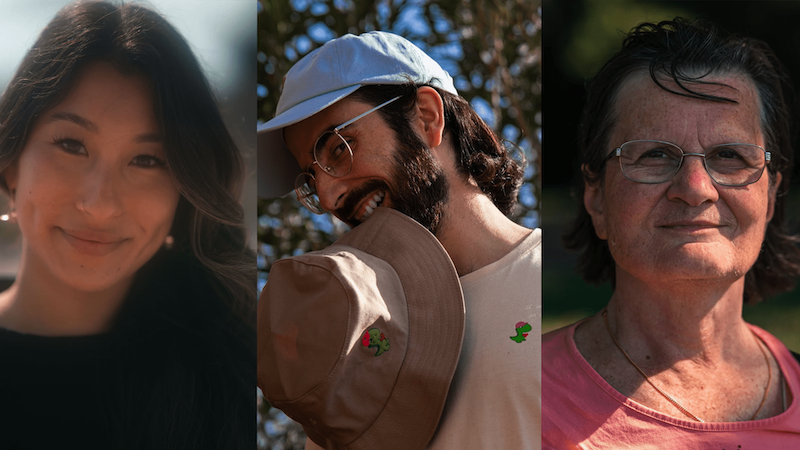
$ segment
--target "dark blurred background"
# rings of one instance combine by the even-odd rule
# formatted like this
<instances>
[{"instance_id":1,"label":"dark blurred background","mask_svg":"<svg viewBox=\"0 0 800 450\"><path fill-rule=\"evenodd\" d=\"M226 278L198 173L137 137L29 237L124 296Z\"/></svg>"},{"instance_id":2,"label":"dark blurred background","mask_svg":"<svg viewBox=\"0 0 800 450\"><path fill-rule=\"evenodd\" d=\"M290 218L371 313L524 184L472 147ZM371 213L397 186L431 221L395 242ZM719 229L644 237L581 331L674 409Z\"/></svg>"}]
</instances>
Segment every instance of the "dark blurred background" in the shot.
<instances>
[{"instance_id":1,"label":"dark blurred background","mask_svg":"<svg viewBox=\"0 0 800 450\"><path fill-rule=\"evenodd\" d=\"M543 10L547 23L543 29L542 52L547 61L547 68L543 73L543 111L549 122L542 158L547 164L542 191L542 224L544 241L543 306L543 331L555 329L597 312L606 304L611 294L611 287L587 285L575 271L577 254L565 250L561 241L561 234L577 210L574 186L580 181L577 160L577 134L579 117L585 98L584 81L598 70L620 47L625 34L638 23L670 20L677 16L708 19L728 30L764 40L769 44L791 73L796 85L800 84L800 2L776 1L674 1L665 2L624 0L609 1L587 0L543 0ZM757 305L745 305L745 319L770 331L796 352L800 347L800 289ZM800 173L796 166L787 204L787 211L792 229L797 231L800 214ZM794 111L800 111L795 100Z\"/></svg>"}]
</instances>

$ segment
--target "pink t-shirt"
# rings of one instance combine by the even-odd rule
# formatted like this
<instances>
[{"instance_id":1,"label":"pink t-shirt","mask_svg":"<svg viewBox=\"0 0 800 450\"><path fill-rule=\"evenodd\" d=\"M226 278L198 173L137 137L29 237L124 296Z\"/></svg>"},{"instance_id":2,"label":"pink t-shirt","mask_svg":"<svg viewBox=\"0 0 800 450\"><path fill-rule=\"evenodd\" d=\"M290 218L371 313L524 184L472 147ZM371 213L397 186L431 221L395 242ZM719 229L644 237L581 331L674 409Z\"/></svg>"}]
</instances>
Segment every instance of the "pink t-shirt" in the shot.
<instances>
[{"instance_id":1,"label":"pink t-shirt","mask_svg":"<svg viewBox=\"0 0 800 450\"><path fill-rule=\"evenodd\" d=\"M666 415L642 405L624 396L604 380L579 353L574 341L574 330L580 322L542 336L542 449L693 449L726 450L759 450L800 449L800 408L797 397L800 393L800 365L782 343L763 329L750 325L751 329L766 343L785 375L793 400L786 411L777 416L761 420L723 423L700 423Z\"/></svg>"}]
</instances>

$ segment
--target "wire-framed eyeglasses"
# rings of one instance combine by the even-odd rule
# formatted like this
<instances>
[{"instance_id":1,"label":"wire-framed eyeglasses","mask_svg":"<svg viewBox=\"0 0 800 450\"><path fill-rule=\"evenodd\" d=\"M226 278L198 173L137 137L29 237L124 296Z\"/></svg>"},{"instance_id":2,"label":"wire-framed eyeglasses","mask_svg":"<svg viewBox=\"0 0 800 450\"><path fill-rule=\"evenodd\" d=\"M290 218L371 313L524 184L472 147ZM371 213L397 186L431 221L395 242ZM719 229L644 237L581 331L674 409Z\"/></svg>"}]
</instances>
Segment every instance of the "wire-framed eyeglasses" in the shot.
<instances>
[{"instance_id":1,"label":"wire-framed eyeglasses","mask_svg":"<svg viewBox=\"0 0 800 450\"><path fill-rule=\"evenodd\" d=\"M771 154L762 147L754 144L736 143L721 144L710 147L703 153L695 153L685 152L675 144L656 140L633 140L624 143L608 155L607 159L618 156L622 174L628 179L640 183L655 184L668 181L679 171L686 156L695 156L703 158L705 168L710 177L719 185L728 186L744 186L754 183L760 179L766 166L771 161Z\"/></svg>"},{"instance_id":2,"label":"wire-framed eyeglasses","mask_svg":"<svg viewBox=\"0 0 800 450\"><path fill-rule=\"evenodd\" d=\"M298 200L314 214L324 214L325 210L321 208L315 185L316 181L312 167L315 165L326 174L337 178L345 176L351 171L353 162L353 152L349 142L340 132L348 126L368 115L399 99L402 96L397 96L363 113L320 135L315 142L312 152L315 161L305 169L306 171L298 175L295 181L295 192Z\"/></svg>"}]
</instances>

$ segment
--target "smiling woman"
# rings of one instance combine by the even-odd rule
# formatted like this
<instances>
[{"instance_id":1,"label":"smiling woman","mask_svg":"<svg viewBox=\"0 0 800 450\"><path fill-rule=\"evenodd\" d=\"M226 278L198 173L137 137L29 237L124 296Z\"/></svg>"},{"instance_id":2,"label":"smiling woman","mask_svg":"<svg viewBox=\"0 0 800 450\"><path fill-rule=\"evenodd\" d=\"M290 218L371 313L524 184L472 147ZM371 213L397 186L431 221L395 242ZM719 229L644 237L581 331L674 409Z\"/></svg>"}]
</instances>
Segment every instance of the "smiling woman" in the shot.
<instances>
[{"instance_id":1,"label":"smiling woman","mask_svg":"<svg viewBox=\"0 0 800 450\"><path fill-rule=\"evenodd\" d=\"M180 34L159 15L134 3L117 6L100 1L68 5L50 22L23 61L0 100L0 187L7 195L12 208L7 217L18 223L22 236L22 256L14 285L0 294L0 391L3 426L0 448L250 448L254 446L255 324L255 259L246 242L239 196L243 180L241 155L224 124L201 67ZM47 405L56 399L71 412L54 420Z\"/></svg>"},{"instance_id":2,"label":"smiling woman","mask_svg":"<svg viewBox=\"0 0 800 450\"><path fill-rule=\"evenodd\" d=\"M158 125L154 116L150 83L143 76L123 75L108 62L92 62L82 69L66 97L36 120L19 157L5 170L4 177L15 206L17 218L25 240L23 266L40 285L59 285L59 292L78 291L116 298L105 303L108 314L116 309L122 299L119 294L128 290L134 273L158 251L170 231L180 195L166 163ZM34 312L26 331L49 333L83 333L107 327L108 318L95 314L96 321L87 321L85 313L72 322L63 320L65 316L54 317L54 307L46 317ZM11 321L14 316L27 321L19 306L0 316L0 324ZM58 310L89 307L81 298L71 304L61 299ZM6 297L20 289L16 286Z\"/></svg>"}]
</instances>

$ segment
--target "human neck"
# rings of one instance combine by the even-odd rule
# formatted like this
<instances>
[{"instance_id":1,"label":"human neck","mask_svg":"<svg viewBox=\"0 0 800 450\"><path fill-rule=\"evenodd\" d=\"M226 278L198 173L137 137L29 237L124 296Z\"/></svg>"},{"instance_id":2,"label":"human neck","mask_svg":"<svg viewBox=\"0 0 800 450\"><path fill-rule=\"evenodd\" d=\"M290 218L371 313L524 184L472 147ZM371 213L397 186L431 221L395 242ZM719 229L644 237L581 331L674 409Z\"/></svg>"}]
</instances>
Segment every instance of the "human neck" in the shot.
<instances>
[{"instance_id":1,"label":"human neck","mask_svg":"<svg viewBox=\"0 0 800 450\"><path fill-rule=\"evenodd\" d=\"M686 410L708 422L732 422L750 420L775 416L783 411L780 369L776 360L741 318L743 279L715 285L709 280L665 283L631 281L617 267L617 287L607 308L607 316L599 314L582 323L575 331L574 340L579 352L604 380L624 395L646 406L683 420L687 416L646 382L645 377L679 401ZM606 329L605 317L610 325Z\"/></svg>"},{"instance_id":2,"label":"human neck","mask_svg":"<svg viewBox=\"0 0 800 450\"><path fill-rule=\"evenodd\" d=\"M621 272L618 276L617 288L608 305L608 314L617 338L625 348L638 347L666 363L689 358L709 362L718 361L725 358L727 350L749 344L753 338L742 317L742 299L744 284L743 277L731 284L716 286L707 281L673 283L655 287L646 285Z\"/></svg>"},{"instance_id":3,"label":"human neck","mask_svg":"<svg viewBox=\"0 0 800 450\"><path fill-rule=\"evenodd\" d=\"M83 291L66 284L58 278L32 253L23 249L19 273L13 285L7 290L0 294L0 327L23 333L47 336L89 335L101 333L108 330L130 287L132 278L100 291Z\"/></svg>"},{"instance_id":4,"label":"human neck","mask_svg":"<svg viewBox=\"0 0 800 450\"><path fill-rule=\"evenodd\" d=\"M449 198L442 221L437 232L437 237L450 256L460 277L498 260L515 248L532 231L517 224L504 215L478 187L468 182L455 183L451 182Z\"/></svg>"}]
</instances>

